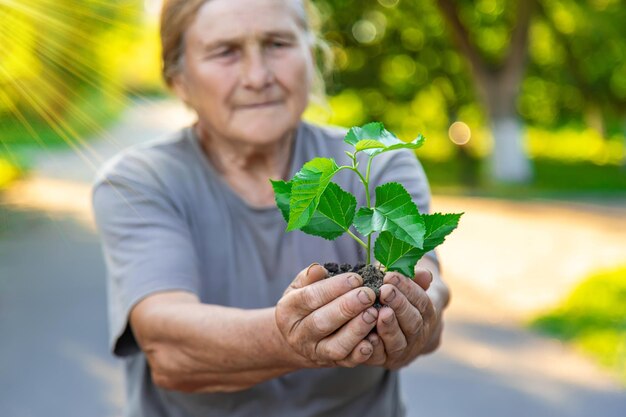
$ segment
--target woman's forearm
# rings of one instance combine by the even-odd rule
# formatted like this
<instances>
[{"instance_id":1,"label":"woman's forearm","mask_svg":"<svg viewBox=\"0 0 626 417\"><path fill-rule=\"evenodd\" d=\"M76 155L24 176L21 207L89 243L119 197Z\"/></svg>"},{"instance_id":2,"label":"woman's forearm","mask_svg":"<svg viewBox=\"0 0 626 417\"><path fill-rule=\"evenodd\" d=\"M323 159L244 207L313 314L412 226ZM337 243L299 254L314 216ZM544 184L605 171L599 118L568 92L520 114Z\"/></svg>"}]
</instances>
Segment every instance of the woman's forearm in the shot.
<instances>
[{"instance_id":1,"label":"woman's forearm","mask_svg":"<svg viewBox=\"0 0 626 417\"><path fill-rule=\"evenodd\" d=\"M136 337L149 362L155 383L161 387L189 392L221 392L241 390L267 380L306 366L306 361L289 347L276 327L273 308L254 310L246 310L199 303L193 294L182 292L169 292L150 296L138 304L131 313L131 326Z\"/></svg>"}]
</instances>

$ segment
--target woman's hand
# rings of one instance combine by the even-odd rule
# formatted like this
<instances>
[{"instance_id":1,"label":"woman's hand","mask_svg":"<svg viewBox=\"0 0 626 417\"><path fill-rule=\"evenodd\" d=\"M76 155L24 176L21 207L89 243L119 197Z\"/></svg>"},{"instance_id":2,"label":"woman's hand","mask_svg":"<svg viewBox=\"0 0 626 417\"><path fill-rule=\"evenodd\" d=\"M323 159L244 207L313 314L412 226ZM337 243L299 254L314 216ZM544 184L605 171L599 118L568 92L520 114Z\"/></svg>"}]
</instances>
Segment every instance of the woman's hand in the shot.
<instances>
[{"instance_id":1,"label":"woman's hand","mask_svg":"<svg viewBox=\"0 0 626 417\"><path fill-rule=\"evenodd\" d=\"M305 359L304 367L325 367L334 366L353 367L366 362L371 356L374 350L372 345L366 338L377 322L378 312L373 306L375 295L371 289L364 287L362 278L357 273L345 273L325 279L328 273L321 265L314 264L305 270L301 271L286 290L276 306L275 315L277 325L286 342Z\"/></svg>"},{"instance_id":2,"label":"woman's hand","mask_svg":"<svg viewBox=\"0 0 626 417\"><path fill-rule=\"evenodd\" d=\"M384 306L380 309L375 332L368 335L367 339L374 347L374 352L366 364L383 366L388 369L398 369L409 364L418 356L435 350L439 344L442 331L442 321L427 291L433 279L432 273L426 269L417 269L413 281L395 272L386 273L379 297Z\"/></svg>"}]
</instances>

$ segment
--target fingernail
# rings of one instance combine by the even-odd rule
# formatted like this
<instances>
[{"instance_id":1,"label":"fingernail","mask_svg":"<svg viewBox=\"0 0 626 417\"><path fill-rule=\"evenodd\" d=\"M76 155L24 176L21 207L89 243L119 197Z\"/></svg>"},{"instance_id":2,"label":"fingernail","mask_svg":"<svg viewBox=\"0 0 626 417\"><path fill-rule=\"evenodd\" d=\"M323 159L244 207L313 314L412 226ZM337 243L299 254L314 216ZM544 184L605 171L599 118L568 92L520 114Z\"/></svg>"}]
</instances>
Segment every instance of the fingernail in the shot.
<instances>
[{"instance_id":1,"label":"fingernail","mask_svg":"<svg viewBox=\"0 0 626 417\"><path fill-rule=\"evenodd\" d=\"M360 301L364 304L369 304L372 302L368 295L364 290L360 290L358 293L358 297Z\"/></svg>"},{"instance_id":2,"label":"fingernail","mask_svg":"<svg viewBox=\"0 0 626 417\"><path fill-rule=\"evenodd\" d=\"M368 339L373 346L377 346L379 343L379 338L376 336L372 336L368 338Z\"/></svg>"},{"instance_id":3,"label":"fingernail","mask_svg":"<svg viewBox=\"0 0 626 417\"><path fill-rule=\"evenodd\" d=\"M394 289L392 289L390 293L386 296L384 301L387 303L391 302L396 296L396 290Z\"/></svg>"},{"instance_id":4,"label":"fingernail","mask_svg":"<svg viewBox=\"0 0 626 417\"><path fill-rule=\"evenodd\" d=\"M395 316L393 313L392 315L385 319L383 319L383 323L387 324L391 324L393 321Z\"/></svg>"},{"instance_id":5,"label":"fingernail","mask_svg":"<svg viewBox=\"0 0 626 417\"><path fill-rule=\"evenodd\" d=\"M360 352L364 355L366 356L371 354L372 353L372 349L368 347L362 347L361 349L360 347Z\"/></svg>"},{"instance_id":6,"label":"fingernail","mask_svg":"<svg viewBox=\"0 0 626 417\"><path fill-rule=\"evenodd\" d=\"M434 276L432 271L430 269L426 268L421 268L416 271L423 271L428 272L428 273L430 276L430 282L431 284L434 279Z\"/></svg>"},{"instance_id":7,"label":"fingernail","mask_svg":"<svg viewBox=\"0 0 626 417\"><path fill-rule=\"evenodd\" d=\"M320 264L315 262L313 263L307 268L305 276L306 274L307 278L309 274L311 268L317 265L321 265Z\"/></svg>"},{"instance_id":8,"label":"fingernail","mask_svg":"<svg viewBox=\"0 0 626 417\"><path fill-rule=\"evenodd\" d=\"M360 280L358 276L354 275L350 275L347 279L349 284L352 288L357 288L361 286L362 285L362 281Z\"/></svg>"},{"instance_id":9,"label":"fingernail","mask_svg":"<svg viewBox=\"0 0 626 417\"><path fill-rule=\"evenodd\" d=\"M377 318L377 316L368 310L363 313L363 318L366 323L371 324L375 322Z\"/></svg>"}]
</instances>

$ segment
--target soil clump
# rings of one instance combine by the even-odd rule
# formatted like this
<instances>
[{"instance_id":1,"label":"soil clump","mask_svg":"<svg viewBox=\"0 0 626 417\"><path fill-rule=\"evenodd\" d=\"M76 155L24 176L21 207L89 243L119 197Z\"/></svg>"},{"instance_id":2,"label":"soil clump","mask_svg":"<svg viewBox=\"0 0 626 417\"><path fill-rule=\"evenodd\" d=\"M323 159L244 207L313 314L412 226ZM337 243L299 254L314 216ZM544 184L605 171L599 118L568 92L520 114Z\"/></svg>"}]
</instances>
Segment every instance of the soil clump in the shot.
<instances>
[{"instance_id":1,"label":"soil clump","mask_svg":"<svg viewBox=\"0 0 626 417\"><path fill-rule=\"evenodd\" d=\"M379 298L380 294L380 288L383 284L384 273L378 268L370 264L366 265L362 263L353 266L349 264L326 263L323 265L329 273L329 277L349 272L354 272L358 274L363 278L364 286L372 289L376 295L376 299L374 305L375 308L380 309L382 305Z\"/></svg>"}]
</instances>

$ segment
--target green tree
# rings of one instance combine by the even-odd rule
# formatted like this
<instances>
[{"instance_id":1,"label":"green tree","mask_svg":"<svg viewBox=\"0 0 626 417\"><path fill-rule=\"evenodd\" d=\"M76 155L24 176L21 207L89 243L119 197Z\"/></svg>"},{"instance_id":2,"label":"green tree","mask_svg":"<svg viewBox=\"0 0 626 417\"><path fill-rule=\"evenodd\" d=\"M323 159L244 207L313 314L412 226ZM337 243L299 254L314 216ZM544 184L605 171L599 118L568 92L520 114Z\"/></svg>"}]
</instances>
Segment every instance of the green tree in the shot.
<instances>
[{"instance_id":1,"label":"green tree","mask_svg":"<svg viewBox=\"0 0 626 417\"><path fill-rule=\"evenodd\" d=\"M332 18L327 32L337 51L339 68L335 90L351 91L361 99L364 119L381 118L394 130L410 130L416 119L432 117L433 109L444 109L445 117L437 116L439 126L432 125L425 129L429 136L433 127L443 128L455 115L466 114L478 103L495 140L491 166L491 176L501 181L526 182L533 175L522 145L522 123L554 127L569 120L592 122L597 119L601 130L622 129L626 91L626 18L623 0L433 0L429 2L394 0L381 0L366 4L352 0L321 1L317 2Z\"/></svg>"}]
</instances>

